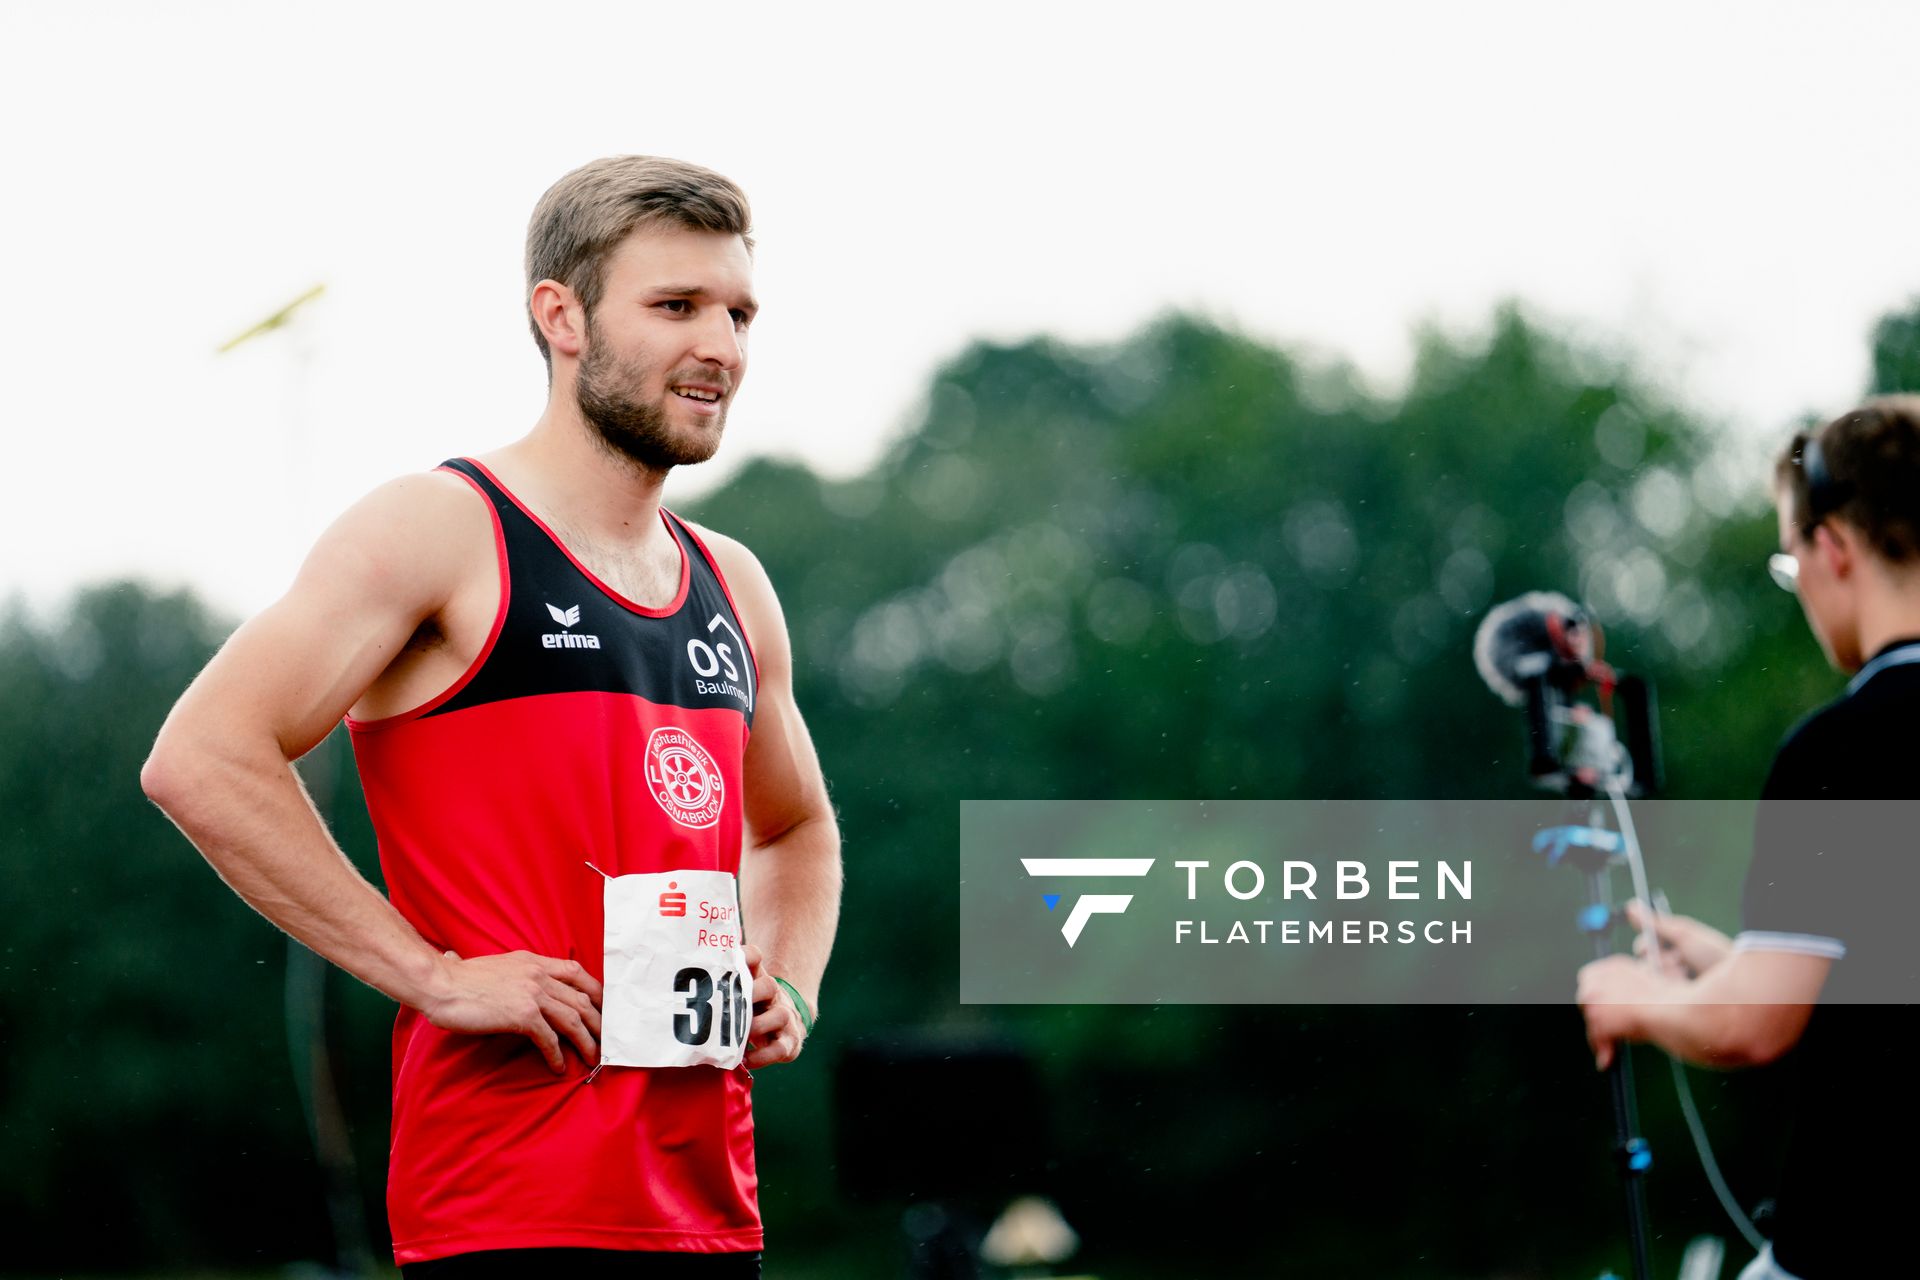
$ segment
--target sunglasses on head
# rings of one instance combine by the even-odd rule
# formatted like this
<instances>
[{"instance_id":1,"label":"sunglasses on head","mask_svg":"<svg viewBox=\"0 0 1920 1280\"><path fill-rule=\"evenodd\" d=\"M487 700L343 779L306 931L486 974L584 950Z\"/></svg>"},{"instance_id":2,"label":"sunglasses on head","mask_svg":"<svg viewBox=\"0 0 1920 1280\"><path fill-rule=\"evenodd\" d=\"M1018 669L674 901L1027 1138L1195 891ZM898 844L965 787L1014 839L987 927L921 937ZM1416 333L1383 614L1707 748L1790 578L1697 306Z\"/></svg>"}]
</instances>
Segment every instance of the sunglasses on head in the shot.
<instances>
[{"instance_id":1,"label":"sunglasses on head","mask_svg":"<svg viewBox=\"0 0 1920 1280\"><path fill-rule=\"evenodd\" d=\"M1810 540L1815 529L1853 496L1852 482L1836 480L1828 467L1819 440L1808 436L1800 444L1793 457L1793 464L1801 470L1807 481L1807 513L1801 528L1802 535ZM1789 592L1797 592L1799 565L1797 557L1781 551L1768 557L1767 568L1775 583Z\"/></svg>"}]
</instances>

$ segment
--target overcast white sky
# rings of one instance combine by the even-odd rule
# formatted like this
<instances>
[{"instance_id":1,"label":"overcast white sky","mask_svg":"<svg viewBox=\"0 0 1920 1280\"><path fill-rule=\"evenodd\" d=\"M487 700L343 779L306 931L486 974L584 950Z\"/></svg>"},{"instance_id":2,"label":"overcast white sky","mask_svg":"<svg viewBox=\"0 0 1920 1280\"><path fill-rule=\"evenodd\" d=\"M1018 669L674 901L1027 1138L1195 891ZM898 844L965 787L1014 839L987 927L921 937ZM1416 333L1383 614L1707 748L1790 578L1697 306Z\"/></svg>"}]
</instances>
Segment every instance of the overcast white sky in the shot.
<instances>
[{"instance_id":1,"label":"overcast white sky","mask_svg":"<svg viewBox=\"0 0 1920 1280\"><path fill-rule=\"evenodd\" d=\"M0 590L45 603L79 582L128 572L197 586L226 608L248 611L272 599L329 515L387 477L516 438L540 411L545 383L521 311L521 239L533 201L563 171L604 153L644 151L698 160L738 179L753 197L760 245L754 365L712 475L676 478L682 498L756 453L792 455L837 475L858 470L907 422L928 373L976 336L1114 340L1169 306L1194 308L1273 340L1350 358L1386 389L1403 377L1415 322L1478 328L1503 296L1647 362L1703 412L1747 431L1774 431L1804 409L1834 409L1861 389L1870 322L1920 291L1914 71L1920 8L1899 5L1045 4L954 6L11 4L0 12L0 90L14 302L0 313L7 484L0 505ZM214 346L319 280L330 290L292 332L216 358ZM294 349L306 346L305 446L292 445Z\"/></svg>"}]
</instances>

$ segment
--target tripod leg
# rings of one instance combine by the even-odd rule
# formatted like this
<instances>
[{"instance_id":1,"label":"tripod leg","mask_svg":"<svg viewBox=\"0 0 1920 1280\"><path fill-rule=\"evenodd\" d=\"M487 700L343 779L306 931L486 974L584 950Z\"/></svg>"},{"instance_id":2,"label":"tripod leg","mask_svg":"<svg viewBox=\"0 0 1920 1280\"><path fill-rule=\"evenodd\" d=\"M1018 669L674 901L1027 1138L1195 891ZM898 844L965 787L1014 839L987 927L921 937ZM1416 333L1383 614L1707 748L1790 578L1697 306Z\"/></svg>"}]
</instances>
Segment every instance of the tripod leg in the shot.
<instances>
[{"instance_id":1,"label":"tripod leg","mask_svg":"<svg viewBox=\"0 0 1920 1280\"><path fill-rule=\"evenodd\" d=\"M1607 1072L1615 1122L1616 1157L1626 1199L1627 1219L1635 1280L1651 1280L1648 1235L1648 1219L1643 1174L1651 1163L1651 1151L1643 1139L1637 1136L1637 1110L1631 1070L1631 1055L1627 1045L1621 1044Z\"/></svg>"},{"instance_id":2,"label":"tripod leg","mask_svg":"<svg viewBox=\"0 0 1920 1280\"><path fill-rule=\"evenodd\" d=\"M1652 1280L1649 1256L1649 1229L1643 1175L1651 1164L1651 1150L1639 1135L1630 1046L1620 1043L1607 1072L1614 1124L1616 1162L1625 1195L1634 1280ZM1596 960L1613 952L1610 937L1612 913L1603 864L1588 869L1589 913L1606 921L1599 927L1584 926L1591 939Z\"/></svg>"}]
</instances>

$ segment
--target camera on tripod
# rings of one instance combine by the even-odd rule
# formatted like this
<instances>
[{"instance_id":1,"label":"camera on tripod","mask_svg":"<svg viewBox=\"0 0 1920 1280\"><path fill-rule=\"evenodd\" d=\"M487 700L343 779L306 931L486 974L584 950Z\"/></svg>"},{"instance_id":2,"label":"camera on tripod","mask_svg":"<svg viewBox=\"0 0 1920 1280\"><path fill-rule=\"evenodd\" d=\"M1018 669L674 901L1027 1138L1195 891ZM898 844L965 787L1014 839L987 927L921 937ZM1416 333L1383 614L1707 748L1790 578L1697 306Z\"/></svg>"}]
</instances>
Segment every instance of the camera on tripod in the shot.
<instances>
[{"instance_id":1,"label":"camera on tripod","mask_svg":"<svg viewBox=\"0 0 1920 1280\"><path fill-rule=\"evenodd\" d=\"M1475 632L1474 664L1491 690L1511 706L1525 709L1529 774L1536 785L1562 794L1585 812L1576 820L1536 832L1532 844L1549 864L1574 867L1584 875L1589 900L1576 918L1596 960L1612 953L1612 932L1622 916L1614 907L1609 880L1612 867L1624 861L1633 873L1638 897L1651 901L1626 798L1649 795L1660 786L1659 748L1651 689L1644 679L1619 673L1603 660L1604 635L1587 610L1559 593L1530 592L1493 608ZM1614 1156L1624 1189L1634 1280L1650 1280L1649 1237L1643 1176L1652 1164L1652 1151L1641 1137L1628 1050L1623 1046L1607 1068L1614 1132ZM1619 829L1607 828L1603 795L1612 802ZM1590 688L1593 702L1581 700Z\"/></svg>"},{"instance_id":2,"label":"camera on tripod","mask_svg":"<svg viewBox=\"0 0 1920 1280\"><path fill-rule=\"evenodd\" d=\"M1493 608L1477 630L1474 645L1475 665L1488 687L1511 706L1525 709L1529 775L1537 786L1579 798L1618 790L1633 798L1653 794L1661 784L1657 720L1650 685L1641 677L1619 673L1603 660L1604 636L1597 622L1579 605L1557 592L1530 592ZM1595 693L1593 704L1580 700L1589 688Z\"/></svg>"}]
</instances>

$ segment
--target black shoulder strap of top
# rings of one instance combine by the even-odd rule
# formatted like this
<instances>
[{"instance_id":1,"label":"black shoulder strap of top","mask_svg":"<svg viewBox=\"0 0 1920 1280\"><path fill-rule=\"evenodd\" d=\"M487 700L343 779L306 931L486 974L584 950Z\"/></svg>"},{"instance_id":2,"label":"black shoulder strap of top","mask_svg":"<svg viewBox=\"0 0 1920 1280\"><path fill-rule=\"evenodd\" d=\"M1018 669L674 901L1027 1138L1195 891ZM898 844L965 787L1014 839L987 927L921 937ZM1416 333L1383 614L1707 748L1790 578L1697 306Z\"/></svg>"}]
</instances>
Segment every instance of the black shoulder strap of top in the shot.
<instances>
[{"instance_id":1,"label":"black shoulder strap of top","mask_svg":"<svg viewBox=\"0 0 1920 1280\"><path fill-rule=\"evenodd\" d=\"M473 459L461 457L442 462L440 469L456 473L470 480L493 505L511 556L516 559L532 554L541 557L565 558L565 553L549 530L493 478L486 468Z\"/></svg>"},{"instance_id":2,"label":"black shoulder strap of top","mask_svg":"<svg viewBox=\"0 0 1920 1280\"><path fill-rule=\"evenodd\" d=\"M667 517L670 531L693 563L704 565L707 573L718 579L718 569L706 553L702 542L676 513L662 506L661 510Z\"/></svg>"},{"instance_id":3,"label":"black shoulder strap of top","mask_svg":"<svg viewBox=\"0 0 1920 1280\"><path fill-rule=\"evenodd\" d=\"M463 457L458 457L445 460L438 469L456 472L473 481L493 501L496 506L509 505L506 495L492 480L485 470L470 459Z\"/></svg>"}]
</instances>

